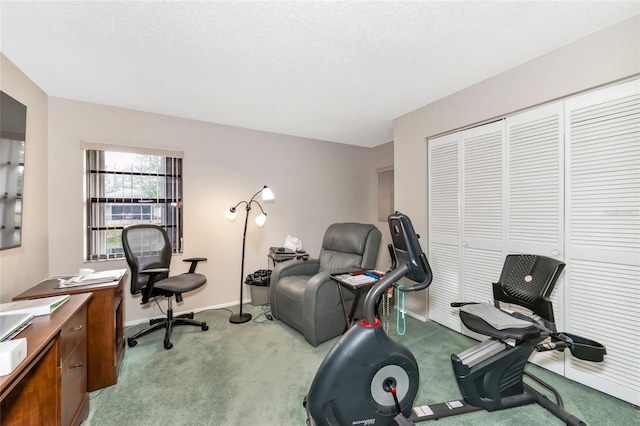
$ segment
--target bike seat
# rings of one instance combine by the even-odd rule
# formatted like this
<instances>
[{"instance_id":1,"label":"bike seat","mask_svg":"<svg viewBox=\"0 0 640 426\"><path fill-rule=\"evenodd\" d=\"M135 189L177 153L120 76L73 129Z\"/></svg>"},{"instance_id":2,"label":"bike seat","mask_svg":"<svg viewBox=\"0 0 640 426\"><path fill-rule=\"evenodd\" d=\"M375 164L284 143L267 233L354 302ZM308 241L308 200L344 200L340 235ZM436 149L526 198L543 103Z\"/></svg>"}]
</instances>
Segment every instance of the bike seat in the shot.
<instances>
[{"instance_id":1,"label":"bike seat","mask_svg":"<svg viewBox=\"0 0 640 426\"><path fill-rule=\"evenodd\" d=\"M488 336L503 340L504 339L514 339L518 341L523 341L538 338L541 334L541 329L534 319L522 315L517 318L508 313L488 304L471 304L462 307L459 313L462 321L466 327L472 331Z\"/></svg>"}]
</instances>

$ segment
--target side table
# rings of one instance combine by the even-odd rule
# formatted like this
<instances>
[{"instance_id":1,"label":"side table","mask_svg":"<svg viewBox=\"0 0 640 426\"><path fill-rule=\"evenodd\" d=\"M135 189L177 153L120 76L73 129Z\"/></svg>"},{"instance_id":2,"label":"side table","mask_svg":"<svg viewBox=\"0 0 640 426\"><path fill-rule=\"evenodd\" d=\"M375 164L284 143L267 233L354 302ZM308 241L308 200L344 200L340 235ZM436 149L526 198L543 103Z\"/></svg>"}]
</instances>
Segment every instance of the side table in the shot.
<instances>
[{"instance_id":1,"label":"side table","mask_svg":"<svg viewBox=\"0 0 640 426\"><path fill-rule=\"evenodd\" d=\"M124 350L123 315L122 294L125 275L118 282L92 284L74 287L56 288L59 284L59 279L46 280L13 298L14 301L54 296L64 294L74 294L93 293L93 297L88 301L88 320L87 329L88 351L88 391L94 391L117 383L117 376L121 358Z\"/></svg>"},{"instance_id":2,"label":"side table","mask_svg":"<svg viewBox=\"0 0 640 426\"><path fill-rule=\"evenodd\" d=\"M295 259L307 260L310 256L304 251L295 252L289 253L281 253L270 251L267 257L272 260L274 268L277 263L283 262Z\"/></svg>"},{"instance_id":3,"label":"side table","mask_svg":"<svg viewBox=\"0 0 640 426\"><path fill-rule=\"evenodd\" d=\"M332 280L338 283L338 289L346 324L343 332L346 332L350 326L357 306L362 289L367 289L371 287L380 280L377 278L371 277L361 274L353 276L348 273L343 273L339 274L335 274L330 276ZM354 291L354 298L349 313L347 313L343 292L343 286ZM364 279L353 279L356 277L365 277L369 278L368 280Z\"/></svg>"}]
</instances>

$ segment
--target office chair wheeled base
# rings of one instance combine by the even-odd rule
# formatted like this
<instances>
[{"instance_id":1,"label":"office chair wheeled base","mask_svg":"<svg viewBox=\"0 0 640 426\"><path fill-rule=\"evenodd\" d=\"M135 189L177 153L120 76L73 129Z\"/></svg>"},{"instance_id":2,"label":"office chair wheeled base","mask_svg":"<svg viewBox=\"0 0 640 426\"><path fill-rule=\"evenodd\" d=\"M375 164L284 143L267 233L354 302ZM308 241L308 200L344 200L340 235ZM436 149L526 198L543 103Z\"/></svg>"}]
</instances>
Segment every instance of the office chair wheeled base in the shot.
<instances>
[{"instance_id":1,"label":"office chair wheeled base","mask_svg":"<svg viewBox=\"0 0 640 426\"><path fill-rule=\"evenodd\" d=\"M127 338L127 343L129 347L133 347L137 345L137 339L156 330L165 328L164 348L168 350L174 346L170 341L170 337L174 326L181 325L189 325L201 327L202 331L207 331L209 328L206 322L202 322L194 320L194 312L179 315L175 317L173 316L172 303L171 297L167 297L168 303L167 318L158 318L150 320L150 327L140 331L132 336Z\"/></svg>"}]
</instances>

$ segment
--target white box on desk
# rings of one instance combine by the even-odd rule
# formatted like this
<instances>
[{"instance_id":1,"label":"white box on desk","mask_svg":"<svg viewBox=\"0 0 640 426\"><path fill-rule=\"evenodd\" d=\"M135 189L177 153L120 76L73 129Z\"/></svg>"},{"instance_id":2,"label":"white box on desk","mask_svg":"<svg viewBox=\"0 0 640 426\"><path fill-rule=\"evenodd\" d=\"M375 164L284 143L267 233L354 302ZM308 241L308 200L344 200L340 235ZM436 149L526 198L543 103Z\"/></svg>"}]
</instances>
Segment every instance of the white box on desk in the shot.
<instances>
[{"instance_id":1,"label":"white box on desk","mask_svg":"<svg viewBox=\"0 0 640 426\"><path fill-rule=\"evenodd\" d=\"M0 376L7 375L14 371L17 366L26 358L27 352L27 338L17 338L19 339L8 340L0 343Z\"/></svg>"}]
</instances>

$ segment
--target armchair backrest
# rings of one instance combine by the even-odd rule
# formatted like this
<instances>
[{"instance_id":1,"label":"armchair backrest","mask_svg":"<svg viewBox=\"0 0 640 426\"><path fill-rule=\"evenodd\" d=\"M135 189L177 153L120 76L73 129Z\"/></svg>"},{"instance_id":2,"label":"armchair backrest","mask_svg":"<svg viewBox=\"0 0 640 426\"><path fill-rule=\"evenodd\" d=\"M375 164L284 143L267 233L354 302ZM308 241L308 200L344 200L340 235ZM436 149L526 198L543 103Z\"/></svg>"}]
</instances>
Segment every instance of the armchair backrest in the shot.
<instances>
[{"instance_id":1,"label":"armchair backrest","mask_svg":"<svg viewBox=\"0 0 640 426\"><path fill-rule=\"evenodd\" d=\"M330 225L324 236L321 250L319 256L320 266L319 271L341 268L352 267L364 269L371 269L375 267L377 259L381 238L381 232L373 224L347 223L339 223Z\"/></svg>"},{"instance_id":2,"label":"armchair backrest","mask_svg":"<svg viewBox=\"0 0 640 426\"><path fill-rule=\"evenodd\" d=\"M134 294L140 293L142 289L146 287L149 277L138 272L145 269L162 268L169 268L172 256L172 249L170 241L165 231L162 227L152 224L138 224L125 227L122 233L122 239L125 256L128 264L131 270L131 293ZM158 275L156 282L168 277L168 273Z\"/></svg>"}]
</instances>

